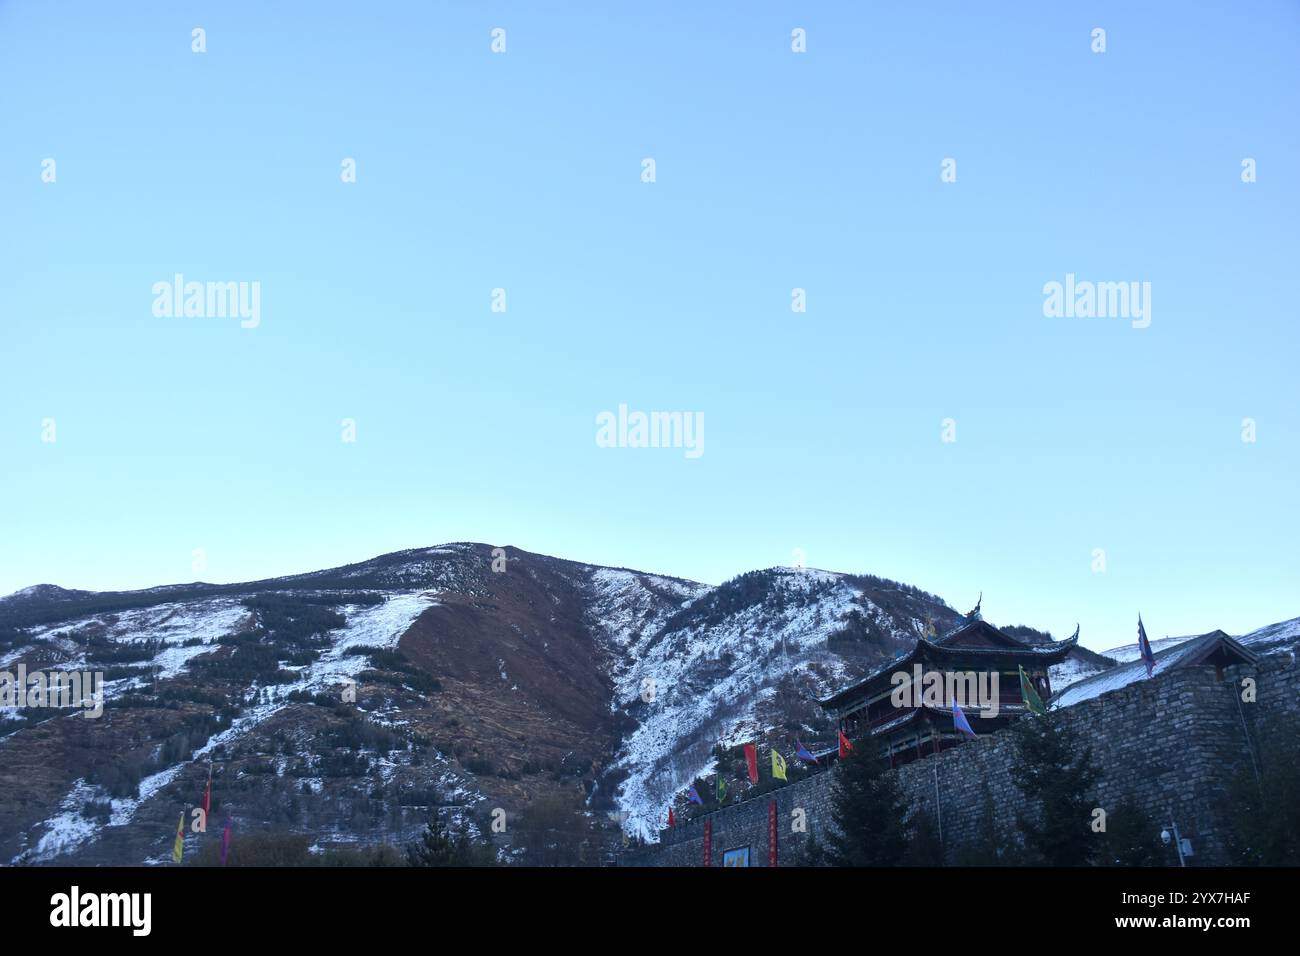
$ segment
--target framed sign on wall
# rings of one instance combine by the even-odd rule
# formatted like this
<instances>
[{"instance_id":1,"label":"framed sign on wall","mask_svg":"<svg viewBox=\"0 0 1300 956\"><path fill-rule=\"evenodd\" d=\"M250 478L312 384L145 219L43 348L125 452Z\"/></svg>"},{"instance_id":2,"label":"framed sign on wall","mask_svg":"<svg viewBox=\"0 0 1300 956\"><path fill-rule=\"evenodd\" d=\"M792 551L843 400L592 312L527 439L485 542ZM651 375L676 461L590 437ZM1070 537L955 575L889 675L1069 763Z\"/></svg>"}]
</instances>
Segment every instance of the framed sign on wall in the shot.
<instances>
[{"instance_id":1,"label":"framed sign on wall","mask_svg":"<svg viewBox=\"0 0 1300 956\"><path fill-rule=\"evenodd\" d=\"M746 867L750 866L749 858L750 848L746 846L725 851L723 855L723 867Z\"/></svg>"}]
</instances>

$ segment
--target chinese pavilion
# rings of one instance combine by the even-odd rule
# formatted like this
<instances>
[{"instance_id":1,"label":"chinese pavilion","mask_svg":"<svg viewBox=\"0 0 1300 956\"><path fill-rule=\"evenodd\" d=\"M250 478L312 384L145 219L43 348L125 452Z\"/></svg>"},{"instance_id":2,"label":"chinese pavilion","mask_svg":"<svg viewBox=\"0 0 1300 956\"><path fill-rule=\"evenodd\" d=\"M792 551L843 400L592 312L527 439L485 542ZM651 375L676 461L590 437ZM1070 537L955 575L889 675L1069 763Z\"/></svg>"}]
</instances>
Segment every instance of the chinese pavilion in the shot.
<instances>
[{"instance_id":1,"label":"chinese pavilion","mask_svg":"<svg viewBox=\"0 0 1300 956\"><path fill-rule=\"evenodd\" d=\"M976 609L959 626L942 637L934 637L931 627L910 652L894 659L852 685L818 702L837 721L841 732L854 743L869 736L877 742L893 766L948 749L965 739L954 725L952 675L975 681L991 692L983 710L962 699L962 712L977 735L1003 728L1027 712L1019 682L1021 667L1044 704L1052 697L1048 668L1062 661L1077 644L1078 631L1068 640L1034 644L1014 639L981 619Z\"/></svg>"}]
</instances>

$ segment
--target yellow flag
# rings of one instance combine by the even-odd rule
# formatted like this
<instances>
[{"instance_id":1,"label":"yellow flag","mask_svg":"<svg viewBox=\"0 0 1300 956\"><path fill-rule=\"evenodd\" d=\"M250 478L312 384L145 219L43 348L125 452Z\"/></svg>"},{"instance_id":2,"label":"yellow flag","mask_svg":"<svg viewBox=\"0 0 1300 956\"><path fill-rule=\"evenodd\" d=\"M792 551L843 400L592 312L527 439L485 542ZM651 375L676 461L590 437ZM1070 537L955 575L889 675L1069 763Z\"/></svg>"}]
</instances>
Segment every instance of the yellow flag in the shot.
<instances>
[{"instance_id":1,"label":"yellow flag","mask_svg":"<svg viewBox=\"0 0 1300 956\"><path fill-rule=\"evenodd\" d=\"M172 855L173 861L178 864L182 861L183 851L184 829L184 812L182 811L179 819Z\"/></svg>"},{"instance_id":2,"label":"yellow flag","mask_svg":"<svg viewBox=\"0 0 1300 956\"><path fill-rule=\"evenodd\" d=\"M771 750L772 774L775 779L788 780L786 773L786 762L776 749Z\"/></svg>"}]
</instances>

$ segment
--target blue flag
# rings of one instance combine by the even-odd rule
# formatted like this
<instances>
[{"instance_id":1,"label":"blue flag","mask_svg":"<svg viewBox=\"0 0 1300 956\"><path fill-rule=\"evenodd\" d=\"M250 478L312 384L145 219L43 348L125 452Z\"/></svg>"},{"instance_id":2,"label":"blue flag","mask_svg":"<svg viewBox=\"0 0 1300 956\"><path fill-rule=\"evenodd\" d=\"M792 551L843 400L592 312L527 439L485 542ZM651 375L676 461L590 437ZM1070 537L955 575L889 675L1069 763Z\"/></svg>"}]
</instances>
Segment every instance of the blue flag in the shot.
<instances>
[{"instance_id":1,"label":"blue flag","mask_svg":"<svg viewBox=\"0 0 1300 956\"><path fill-rule=\"evenodd\" d=\"M804 747L800 741L796 737L796 756L806 762L820 763L815 756Z\"/></svg>"},{"instance_id":2,"label":"blue flag","mask_svg":"<svg viewBox=\"0 0 1300 956\"><path fill-rule=\"evenodd\" d=\"M688 792L689 801L700 805L704 805L695 787L693 785Z\"/></svg>"},{"instance_id":3,"label":"blue flag","mask_svg":"<svg viewBox=\"0 0 1300 956\"><path fill-rule=\"evenodd\" d=\"M954 696L952 715L955 729L973 738L977 737Z\"/></svg>"},{"instance_id":4,"label":"blue flag","mask_svg":"<svg viewBox=\"0 0 1300 956\"><path fill-rule=\"evenodd\" d=\"M1155 659L1140 616L1139 614L1138 643L1141 657L1145 664L1148 676L1148 678L1152 675L1155 665Z\"/></svg>"}]
</instances>

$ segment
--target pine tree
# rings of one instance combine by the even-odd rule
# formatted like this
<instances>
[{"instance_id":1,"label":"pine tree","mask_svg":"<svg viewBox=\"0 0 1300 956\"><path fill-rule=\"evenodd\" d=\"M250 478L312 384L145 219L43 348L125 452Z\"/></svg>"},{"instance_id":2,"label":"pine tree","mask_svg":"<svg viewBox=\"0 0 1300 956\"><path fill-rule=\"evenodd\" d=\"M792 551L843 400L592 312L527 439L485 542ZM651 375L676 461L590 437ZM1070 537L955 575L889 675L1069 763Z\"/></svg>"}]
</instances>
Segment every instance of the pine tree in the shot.
<instances>
[{"instance_id":1,"label":"pine tree","mask_svg":"<svg viewBox=\"0 0 1300 956\"><path fill-rule=\"evenodd\" d=\"M809 835L802 848L795 858L794 865L801 867L821 867L827 865L827 855L825 849L817 840L815 836Z\"/></svg>"},{"instance_id":2,"label":"pine tree","mask_svg":"<svg viewBox=\"0 0 1300 956\"><path fill-rule=\"evenodd\" d=\"M1091 828L1093 802L1088 795L1101 773L1094 762L1091 747L1083 744L1076 733L1055 713L1021 719L1013 727L1016 747L1012 766L1014 783L1037 806L1037 812L1019 815L1019 824L1028 849L1049 866L1077 866L1090 864L1101 847Z\"/></svg>"},{"instance_id":3,"label":"pine tree","mask_svg":"<svg viewBox=\"0 0 1300 956\"><path fill-rule=\"evenodd\" d=\"M842 763L831 797L834 826L828 835L826 852L827 862L834 866L892 866L901 863L909 845L905 821L909 807L895 774L888 772L881 752L867 740L862 740Z\"/></svg>"},{"instance_id":4,"label":"pine tree","mask_svg":"<svg viewBox=\"0 0 1300 956\"><path fill-rule=\"evenodd\" d=\"M1234 776L1229 782L1221 808L1230 825L1228 839L1231 852L1237 861L1247 865L1300 866L1300 720L1285 718L1277 721L1259 741L1259 778L1248 760L1241 761Z\"/></svg>"},{"instance_id":5,"label":"pine tree","mask_svg":"<svg viewBox=\"0 0 1300 956\"><path fill-rule=\"evenodd\" d=\"M443 867L467 865L464 843L450 834L435 810L418 843L411 845L407 850L407 858L410 866Z\"/></svg>"},{"instance_id":6,"label":"pine tree","mask_svg":"<svg viewBox=\"0 0 1300 956\"><path fill-rule=\"evenodd\" d=\"M1167 862L1159 837L1160 826L1130 792L1123 797L1113 811L1107 814L1105 836L1102 842L1104 850L1101 863L1108 866L1159 866Z\"/></svg>"},{"instance_id":7,"label":"pine tree","mask_svg":"<svg viewBox=\"0 0 1300 956\"><path fill-rule=\"evenodd\" d=\"M944 849L935 816L925 810L917 810L909 822L908 845L903 862L909 866L935 867L944 865L945 859Z\"/></svg>"}]
</instances>

